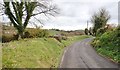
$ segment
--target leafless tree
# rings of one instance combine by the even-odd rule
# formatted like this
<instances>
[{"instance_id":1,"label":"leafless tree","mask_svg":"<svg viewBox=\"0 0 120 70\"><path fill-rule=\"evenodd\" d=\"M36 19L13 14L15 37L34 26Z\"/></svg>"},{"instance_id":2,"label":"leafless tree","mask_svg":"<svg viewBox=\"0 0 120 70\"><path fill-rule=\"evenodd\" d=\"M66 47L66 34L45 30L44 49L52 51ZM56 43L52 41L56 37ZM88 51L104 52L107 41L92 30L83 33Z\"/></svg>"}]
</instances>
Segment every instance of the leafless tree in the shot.
<instances>
[{"instance_id":1,"label":"leafless tree","mask_svg":"<svg viewBox=\"0 0 120 70\"><path fill-rule=\"evenodd\" d=\"M55 14L58 14L58 9L54 3L53 5L51 0L44 0L34 1L30 0L28 1L24 0L16 1L18 0L13 1L11 0L9 1L3 0L4 3L2 4L0 4L1 5L0 7L0 11L1 15L7 15L10 20L14 26L17 30L18 32L19 38L22 38L24 34L24 32L27 26L30 22L30 20L33 16L35 18L34 20L39 22L40 24L41 22L41 21L38 16L39 15L41 14L46 16L50 15L55 16Z\"/></svg>"}]
</instances>

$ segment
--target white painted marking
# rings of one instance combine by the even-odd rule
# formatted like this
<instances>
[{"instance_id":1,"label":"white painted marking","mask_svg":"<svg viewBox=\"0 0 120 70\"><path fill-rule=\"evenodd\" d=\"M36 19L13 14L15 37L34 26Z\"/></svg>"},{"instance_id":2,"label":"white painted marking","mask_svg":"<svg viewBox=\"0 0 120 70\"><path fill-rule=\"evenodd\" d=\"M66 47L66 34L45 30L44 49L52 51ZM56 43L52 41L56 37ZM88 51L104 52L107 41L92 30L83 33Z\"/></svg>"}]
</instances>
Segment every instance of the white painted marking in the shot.
<instances>
[{"instance_id":1,"label":"white painted marking","mask_svg":"<svg viewBox=\"0 0 120 70\"><path fill-rule=\"evenodd\" d=\"M60 67L60 69L63 62L65 54L68 49L68 46L67 48L64 52L61 60Z\"/></svg>"}]
</instances>

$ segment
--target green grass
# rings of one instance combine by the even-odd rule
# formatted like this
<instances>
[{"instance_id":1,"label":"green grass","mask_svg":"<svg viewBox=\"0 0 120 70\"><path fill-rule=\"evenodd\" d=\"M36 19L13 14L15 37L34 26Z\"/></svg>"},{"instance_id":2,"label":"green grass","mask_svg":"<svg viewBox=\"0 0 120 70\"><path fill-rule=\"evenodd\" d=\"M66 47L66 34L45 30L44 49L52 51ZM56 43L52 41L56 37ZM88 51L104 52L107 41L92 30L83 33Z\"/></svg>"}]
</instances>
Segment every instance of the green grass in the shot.
<instances>
[{"instance_id":1,"label":"green grass","mask_svg":"<svg viewBox=\"0 0 120 70\"><path fill-rule=\"evenodd\" d=\"M84 35L80 36L76 36L72 37L73 36L68 37L68 39L66 40L62 40L62 42L64 45L65 46L71 45L73 43L83 39L93 37L91 36Z\"/></svg>"},{"instance_id":2,"label":"green grass","mask_svg":"<svg viewBox=\"0 0 120 70\"><path fill-rule=\"evenodd\" d=\"M58 67L58 63L59 65L61 55L63 52L64 45L66 45L67 46L76 41L81 40L85 38L88 38L88 36L74 36L76 37L71 37L67 40L66 41L62 41L62 43L61 43L56 40L52 38L42 38L30 39L26 39L18 41L8 42L10 43L4 43L2 49L2 67L5 68L50 68L50 67L54 68Z\"/></svg>"},{"instance_id":3,"label":"green grass","mask_svg":"<svg viewBox=\"0 0 120 70\"><path fill-rule=\"evenodd\" d=\"M3 60L2 64L3 62L3 67L11 67L16 68L25 67L30 68L28 67L32 68L43 67L41 68L48 67L53 67L57 65L57 63L55 62L57 62L62 49L63 49L62 43L61 45L58 41L54 40L56 39L48 38L45 40L42 38L38 39L29 39L17 41L12 42L4 44L3 45L2 54L3 54L2 58L3 56L2 60L3 58L2 62Z\"/></svg>"},{"instance_id":4,"label":"green grass","mask_svg":"<svg viewBox=\"0 0 120 70\"><path fill-rule=\"evenodd\" d=\"M52 36L58 34L62 33L61 32L61 31L49 30L49 35Z\"/></svg>"},{"instance_id":5,"label":"green grass","mask_svg":"<svg viewBox=\"0 0 120 70\"><path fill-rule=\"evenodd\" d=\"M114 61L118 63L120 63L120 53L119 49L120 45L120 39L119 34L120 36L120 31L116 30L112 31L105 32L103 35L96 37L96 38L93 42L92 44L96 50L97 52L106 57L109 58Z\"/></svg>"}]
</instances>

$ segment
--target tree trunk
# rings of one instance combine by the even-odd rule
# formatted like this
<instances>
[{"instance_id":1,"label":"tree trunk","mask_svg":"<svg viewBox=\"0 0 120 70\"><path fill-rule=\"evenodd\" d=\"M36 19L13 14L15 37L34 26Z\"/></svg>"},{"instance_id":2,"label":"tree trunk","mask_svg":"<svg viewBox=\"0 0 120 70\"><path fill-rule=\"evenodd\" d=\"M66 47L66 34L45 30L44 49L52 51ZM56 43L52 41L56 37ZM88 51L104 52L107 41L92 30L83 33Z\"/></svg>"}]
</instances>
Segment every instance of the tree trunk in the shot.
<instances>
[{"instance_id":1,"label":"tree trunk","mask_svg":"<svg viewBox=\"0 0 120 70\"><path fill-rule=\"evenodd\" d=\"M19 32L18 35L18 40L25 38L24 37L24 32Z\"/></svg>"}]
</instances>

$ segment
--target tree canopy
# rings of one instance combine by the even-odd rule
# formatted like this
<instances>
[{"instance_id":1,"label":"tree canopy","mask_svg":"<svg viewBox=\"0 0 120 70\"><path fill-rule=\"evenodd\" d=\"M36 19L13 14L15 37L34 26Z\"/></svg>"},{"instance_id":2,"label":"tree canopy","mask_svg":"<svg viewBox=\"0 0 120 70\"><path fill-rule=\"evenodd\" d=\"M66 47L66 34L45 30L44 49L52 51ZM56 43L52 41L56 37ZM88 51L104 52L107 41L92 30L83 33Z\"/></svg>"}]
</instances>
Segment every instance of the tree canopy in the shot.
<instances>
[{"instance_id":1,"label":"tree canopy","mask_svg":"<svg viewBox=\"0 0 120 70\"><path fill-rule=\"evenodd\" d=\"M91 19L91 23L92 22L94 26L93 27L93 33L96 35L97 30L103 27L105 27L106 24L110 18L110 16L107 10L106 12L106 9L102 8L101 8L96 14L95 12Z\"/></svg>"}]
</instances>

